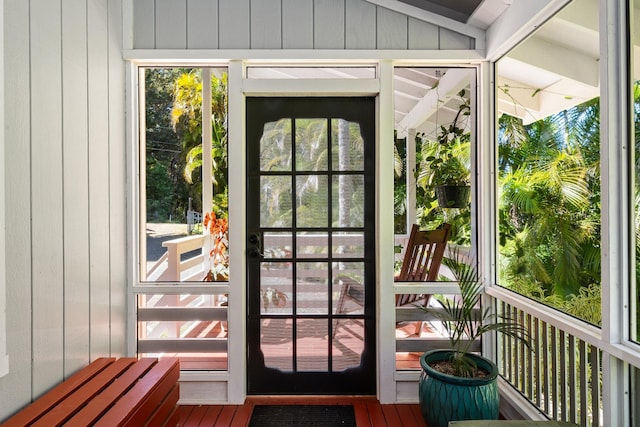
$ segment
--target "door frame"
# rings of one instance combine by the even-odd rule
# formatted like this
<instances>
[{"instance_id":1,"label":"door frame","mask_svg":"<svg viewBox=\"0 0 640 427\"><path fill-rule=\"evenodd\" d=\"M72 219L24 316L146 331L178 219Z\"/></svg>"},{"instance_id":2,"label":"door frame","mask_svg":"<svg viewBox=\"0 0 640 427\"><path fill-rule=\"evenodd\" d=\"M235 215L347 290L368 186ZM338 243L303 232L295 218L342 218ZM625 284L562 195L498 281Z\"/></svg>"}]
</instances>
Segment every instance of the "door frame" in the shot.
<instances>
[{"instance_id":1,"label":"door frame","mask_svg":"<svg viewBox=\"0 0 640 427\"><path fill-rule=\"evenodd\" d=\"M376 128L375 133L376 183L375 191L376 209L376 308L377 321L376 328L377 377L377 397L388 402L394 401L396 394L395 387L380 387L394 382L395 354L393 297L394 293L392 286L380 286L380 283L393 283L393 210L384 211L379 208L381 199L393 200L393 163L390 155L393 145L380 149L381 134L385 140L393 141L393 65L391 61L379 62L377 77L372 79L330 79L326 80L308 79L287 80L245 79L245 61L233 61L229 62L229 87L243 90L230 90L229 97L229 195L230 235L235 243L230 248L230 273L231 281L230 286L229 305L239 309L229 311L229 329L237 331L229 336L229 382L227 392L227 402L243 402L246 396L247 365L244 353L247 345L246 328L247 309L245 304L247 283L245 254L246 250L246 174L246 135L245 98L249 96L376 96ZM381 187L388 193L381 197ZM380 121L381 116L388 119L384 122ZM381 309L382 304L389 306L385 309Z\"/></svg>"}]
</instances>

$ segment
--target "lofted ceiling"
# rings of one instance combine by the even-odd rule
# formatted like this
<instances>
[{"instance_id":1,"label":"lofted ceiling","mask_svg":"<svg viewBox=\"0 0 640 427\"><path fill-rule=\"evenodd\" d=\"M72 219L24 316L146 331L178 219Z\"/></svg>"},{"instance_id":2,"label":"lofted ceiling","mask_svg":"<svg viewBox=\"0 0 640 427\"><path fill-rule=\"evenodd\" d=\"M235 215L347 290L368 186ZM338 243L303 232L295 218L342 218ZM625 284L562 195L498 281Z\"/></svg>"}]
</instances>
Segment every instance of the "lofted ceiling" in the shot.
<instances>
[{"instance_id":1,"label":"lofted ceiling","mask_svg":"<svg viewBox=\"0 0 640 427\"><path fill-rule=\"evenodd\" d=\"M597 0L577 0L570 4L543 25L531 36L497 62L497 72L498 111L522 118L525 124L541 119L596 97L600 95L599 55L598 4Z\"/></svg>"},{"instance_id":2,"label":"lofted ceiling","mask_svg":"<svg viewBox=\"0 0 640 427\"><path fill-rule=\"evenodd\" d=\"M598 0L575 0L552 18L539 27L537 31L497 62L496 73L497 107L499 114L505 113L522 118L524 123L530 123L599 96L599 57ZM399 137L404 137L412 131L433 134L438 125L450 122L456 113L460 101L457 95L462 89L468 89L476 81L474 68L420 67L396 67L394 75L394 91L395 127ZM489 29L511 6L512 0L382 0L367 0L373 3L407 14L415 13L416 18L426 19L443 26L455 20L478 29ZM261 68L254 71L259 78L370 78L376 75L371 67L355 67L348 68L334 67L316 68Z\"/></svg>"},{"instance_id":3,"label":"lofted ceiling","mask_svg":"<svg viewBox=\"0 0 640 427\"><path fill-rule=\"evenodd\" d=\"M404 3L450 18L461 22L466 23L470 17L482 3L482 0L459 0L455 1L445 0L398 0Z\"/></svg>"},{"instance_id":4,"label":"lofted ceiling","mask_svg":"<svg viewBox=\"0 0 640 427\"><path fill-rule=\"evenodd\" d=\"M497 77L496 81L498 98L497 107L499 114L505 113L522 118L525 125L599 96L599 65L598 0L574 0L552 18L539 27L536 32L498 61L496 69ZM512 6L513 0L368 0L400 12L424 18L424 12L432 22L443 25L448 20L462 22L469 27L489 31ZM423 85L417 81L412 85L397 75L396 80L396 123L401 134L406 134L408 129L419 129L427 127L431 116L425 116L426 124L419 124L416 117L425 115L424 109L425 99L420 103L414 99L424 91ZM459 91L460 84L449 84L452 92L445 96L440 85L440 94L449 99ZM451 70L447 79L458 80L452 76L460 72ZM411 112L410 105L420 110Z\"/></svg>"},{"instance_id":5,"label":"lofted ceiling","mask_svg":"<svg viewBox=\"0 0 640 427\"><path fill-rule=\"evenodd\" d=\"M435 19L441 18L448 19L469 25L482 30L489 28L507 9L512 4L513 0L366 0L366 1L418 18L431 17ZM532 1L530 0L520 0L523 1Z\"/></svg>"}]
</instances>

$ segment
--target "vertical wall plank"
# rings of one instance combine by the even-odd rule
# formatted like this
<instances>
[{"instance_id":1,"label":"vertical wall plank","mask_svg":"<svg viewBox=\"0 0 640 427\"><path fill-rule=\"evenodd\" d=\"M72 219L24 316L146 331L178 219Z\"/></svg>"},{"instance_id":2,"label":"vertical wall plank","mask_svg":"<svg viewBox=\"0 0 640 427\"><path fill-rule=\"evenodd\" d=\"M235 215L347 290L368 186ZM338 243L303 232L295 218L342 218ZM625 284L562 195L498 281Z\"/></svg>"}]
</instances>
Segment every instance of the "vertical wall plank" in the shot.
<instances>
[{"instance_id":1,"label":"vertical wall plank","mask_svg":"<svg viewBox=\"0 0 640 427\"><path fill-rule=\"evenodd\" d=\"M134 8L133 15L134 23L133 28L134 48L141 49L151 49L155 48L155 0L132 0Z\"/></svg>"},{"instance_id":2,"label":"vertical wall plank","mask_svg":"<svg viewBox=\"0 0 640 427\"><path fill-rule=\"evenodd\" d=\"M281 0L253 0L251 3L250 15L251 23L251 48L256 49L280 49L282 46L282 19Z\"/></svg>"},{"instance_id":3,"label":"vertical wall plank","mask_svg":"<svg viewBox=\"0 0 640 427\"><path fill-rule=\"evenodd\" d=\"M282 0L282 47L286 49L313 49L313 0Z\"/></svg>"},{"instance_id":4,"label":"vertical wall plank","mask_svg":"<svg viewBox=\"0 0 640 427\"><path fill-rule=\"evenodd\" d=\"M377 48L380 49L407 49L407 34L408 20L407 16L385 8L379 7L377 15L378 23Z\"/></svg>"},{"instance_id":5,"label":"vertical wall plank","mask_svg":"<svg viewBox=\"0 0 640 427\"><path fill-rule=\"evenodd\" d=\"M249 25L250 19L250 11L249 4L250 0L218 0L219 2L219 48L224 49L246 49L250 48L250 29Z\"/></svg>"},{"instance_id":6,"label":"vertical wall plank","mask_svg":"<svg viewBox=\"0 0 640 427\"><path fill-rule=\"evenodd\" d=\"M109 202L110 298L110 307L111 311L110 322L111 343L110 356L123 356L127 354L127 313L128 283L126 269L128 264L127 259L127 230L126 177L125 106L123 94L125 93L125 65L122 59L122 19L123 13L121 0L108 0L108 9L109 19L108 38L109 89L108 100L109 110L108 114L109 126L109 171L110 187Z\"/></svg>"},{"instance_id":7,"label":"vertical wall plank","mask_svg":"<svg viewBox=\"0 0 640 427\"><path fill-rule=\"evenodd\" d=\"M344 0L314 0L314 48L319 49L344 49L345 43L345 4Z\"/></svg>"},{"instance_id":8,"label":"vertical wall plank","mask_svg":"<svg viewBox=\"0 0 640 427\"><path fill-rule=\"evenodd\" d=\"M183 49L187 47L187 5L186 0L156 0L155 25L156 48L161 49Z\"/></svg>"},{"instance_id":9,"label":"vertical wall plank","mask_svg":"<svg viewBox=\"0 0 640 427\"><path fill-rule=\"evenodd\" d=\"M89 245L89 228L86 210L88 203L88 190L87 135L88 131L87 116L87 43L86 0L62 0L62 102L63 160L65 167L63 172L64 242L64 291L65 375L69 375L89 363Z\"/></svg>"},{"instance_id":10,"label":"vertical wall plank","mask_svg":"<svg viewBox=\"0 0 640 427\"><path fill-rule=\"evenodd\" d=\"M465 35L458 33L452 31L444 27L440 27L439 31L440 35L440 49L447 50L456 50L473 49L473 39Z\"/></svg>"},{"instance_id":11,"label":"vertical wall plank","mask_svg":"<svg viewBox=\"0 0 640 427\"><path fill-rule=\"evenodd\" d=\"M415 18L410 17L408 21L408 49L433 49L435 50L439 48L439 27L433 24L415 19Z\"/></svg>"},{"instance_id":12,"label":"vertical wall plank","mask_svg":"<svg viewBox=\"0 0 640 427\"><path fill-rule=\"evenodd\" d=\"M39 395L57 383L63 375L64 348L63 343L63 224L62 189L61 50L60 38L61 32L61 0L32 0L30 4L31 20L31 155L32 238L31 257L32 262L33 370L33 394Z\"/></svg>"},{"instance_id":13,"label":"vertical wall plank","mask_svg":"<svg viewBox=\"0 0 640 427\"><path fill-rule=\"evenodd\" d=\"M218 0L187 0L187 48L196 49L218 49Z\"/></svg>"},{"instance_id":14,"label":"vertical wall plank","mask_svg":"<svg viewBox=\"0 0 640 427\"><path fill-rule=\"evenodd\" d=\"M110 192L109 179L109 147L108 104L109 96L107 52L108 44L108 25L107 0L95 0L88 3L88 95L88 130L89 198L88 210L89 216L90 238L89 248L90 254L90 356L92 360L100 356L108 355L110 351L110 286L109 267L111 262L109 243L109 196Z\"/></svg>"},{"instance_id":15,"label":"vertical wall plank","mask_svg":"<svg viewBox=\"0 0 640 427\"><path fill-rule=\"evenodd\" d=\"M6 247L11 249L6 251L7 345L10 367L8 375L0 379L0 395L2 399L0 418L7 416L19 409L31 400L32 366L30 357L32 353L31 340L32 321L31 314L31 246L32 237L30 225L31 203L30 189L31 185L30 132L30 83L29 74L29 3L23 0L4 0L5 41L5 80L12 84L5 84L5 143L3 147L5 151L5 195Z\"/></svg>"},{"instance_id":16,"label":"vertical wall plank","mask_svg":"<svg viewBox=\"0 0 640 427\"><path fill-rule=\"evenodd\" d=\"M376 32L377 28L376 15L376 6L363 0L352 0L346 2L346 11L345 15L346 23L345 47L348 49L376 49Z\"/></svg>"}]
</instances>

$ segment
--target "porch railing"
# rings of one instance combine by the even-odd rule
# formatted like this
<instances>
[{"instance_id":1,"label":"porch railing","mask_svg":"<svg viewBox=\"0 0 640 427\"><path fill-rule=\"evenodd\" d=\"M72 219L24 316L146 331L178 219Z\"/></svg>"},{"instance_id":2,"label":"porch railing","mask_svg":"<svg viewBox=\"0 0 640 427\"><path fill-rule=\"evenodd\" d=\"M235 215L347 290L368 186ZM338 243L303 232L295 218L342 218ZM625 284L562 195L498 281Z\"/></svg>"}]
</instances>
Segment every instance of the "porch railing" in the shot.
<instances>
[{"instance_id":1,"label":"porch railing","mask_svg":"<svg viewBox=\"0 0 640 427\"><path fill-rule=\"evenodd\" d=\"M498 311L502 313L508 313L527 328L531 337L531 349L511 338L502 336L496 341L496 359L501 375L539 411L551 420L577 423L582 426L598 427L603 425L602 414L602 350L599 346L600 336L598 328L510 292L500 289L491 288L487 292L495 299Z\"/></svg>"},{"instance_id":2,"label":"porch railing","mask_svg":"<svg viewBox=\"0 0 640 427\"><path fill-rule=\"evenodd\" d=\"M161 243L167 250L157 262L151 267L147 273L146 281L201 281L204 277L205 272L203 265L204 257L202 253L183 259L184 255L190 252L202 249L204 242L204 235L195 235L169 240Z\"/></svg>"}]
</instances>

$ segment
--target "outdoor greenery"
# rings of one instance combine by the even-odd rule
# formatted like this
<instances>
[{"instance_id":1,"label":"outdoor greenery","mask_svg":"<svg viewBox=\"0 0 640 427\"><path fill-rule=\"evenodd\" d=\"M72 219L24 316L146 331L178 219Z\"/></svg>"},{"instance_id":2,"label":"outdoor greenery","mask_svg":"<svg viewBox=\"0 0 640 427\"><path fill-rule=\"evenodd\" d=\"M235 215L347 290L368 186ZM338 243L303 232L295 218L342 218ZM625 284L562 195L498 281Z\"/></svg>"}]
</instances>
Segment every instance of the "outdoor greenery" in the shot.
<instances>
[{"instance_id":1,"label":"outdoor greenery","mask_svg":"<svg viewBox=\"0 0 640 427\"><path fill-rule=\"evenodd\" d=\"M599 99L595 99L525 126L519 118L503 115L499 119L498 142L499 284L596 324L600 324L600 242ZM212 146L214 201L211 209L201 207L201 176L198 172L202 166L201 129L201 74L198 69L146 69L147 221L167 222L171 220L182 222L191 197L194 210L215 213L219 219L226 217L228 201L227 179L226 94L226 74L212 78ZM459 109L453 122L439 125L439 132L432 139L421 133L416 136L417 221L424 228L435 228L446 221L453 225L453 243L470 245L470 208L450 209L438 207L434 186L444 182L445 175L457 174L461 182L469 182L470 156L470 133L465 122L469 116L468 92L458 92ZM395 140L396 190L394 204L396 215L396 232L403 232L406 207L406 156L404 140ZM325 200L317 190L330 184L308 181L296 184L303 204L299 213L311 223L319 221L318 215L326 217L326 210L315 208ZM349 134L350 150L343 151L357 157L346 159L358 168L361 141L357 127L347 127L345 123L334 122L332 132ZM301 121L296 131L302 139L314 142L326 137L312 121L306 124ZM309 143L309 154L301 145L298 161L326 162L326 154L316 152L323 144ZM332 216L341 223L362 217L352 210L362 207L345 199L340 205L351 207ZM263 153L276 168L292 149L273 144L267 148L285 150L281 153ZM281 136L289 131L284 123L273 123L272 134ZM273 201L275 207L285 215L287 210L280 199ZM318 170L322 164L301 164L297 168ZM361 183L353 182L353 197L360 197ZM639 90L636 84L636 111ZM640 205L640 197L636 196L636 205ZM635 238L640 242L640 230Z\"/></svg>"},{"instance_id":2,"label":"outdoor greenery","mask_svg":"<svg viewBox=\"0 0 640 427\"><path fill-rule=\"evenodd\" d=\"M150 68L145 70L146 144L146 188L147 222L173 222L184 223L190 199L192 204L192 209L199 212L213 211L220 217L226 217L228 205L227 176L227 140L226 136L227 84L226 74L212 77L213 94L212 99L212 163L214 198L213 207L201 207L202 184L201 180L202 152L201 138L202 132L202 78L200 69L170 68Z\"/></svg>"},{"instance_id":3,"label":"outdoor greenery","mask_svg":"<svg viewBox=\"0 0 640 427\"><path fill-rule=\"evenodd\" d=\"M498 141L499 284L595 324L601 324L600 295L600 186L599 99L595 99L525 126L521 119L504 114L499 118ZM460 174L460 182L469 180L470 158L470 133L465 122L469 113L468 93L458 92L459 110L452 122L439 126L439 131L433 139L419 133L416 138L416 216L421 228L435 228L445 222L453 224L452 243L470 246L471 212L469 208L457 209L444 209L437 205L435 184L443 183L445 175ZM396 230L401 230L406 208L405 159L405 140L396 140L396 191L395 196ZM437 174L444 167L447 174Z\"/></svg>"},{"instance_id":4,"label":"outdoor greenery","mask_svg":"<svg viewBox=\"0 0 640 427\"><path fill-rule=\"evenodd\" d=\"M182 160L180 149L180 140L173 127L170 114L173 104L173 90L176 78L189 70L177 68L147 68L145 73L146 171L146 200L147 222L183 222L188 206L189 197L188 186L181 172L180 164Z\"/></svg>"},{"instance_id":5,"label":"outdoor greenery","mask_svg":"<svg viewBox=\"0 0 640 427\"><path fill-rule=\"evenodd\" d=\"M458 93L459 103L458 110L452 122L445 125L441 125L435 141L428 140L424 134L419 134L421 156L417 173L417 185L423 188L445 185L461 186L470 185L470 138L471 134L468 128L468 118L470 114L469 100L467 91L463 89Z\"/></svg>"},{"instance_id":6,"label":"outdoor greenery","mask_svg":"<svg viewBox=\"0 0 640 427\"><path fill-rule=\"evenodd\" d=\"M468 91L462 90L457 95L458 109L453 120L448 123L440 123L437 128L437 133L432 137L423 133L416 134L416 168L413 172L416 180L416 221L422 229L435 229L445 222L451 224L451 242L461 245L471 245L471 213L470 206L459 208L444 208L439 205L436 193L436 187L442 185L470 185L470 133L468 121L470 112ZM396 233L405 232L406 210L406 148L405 140L395 140L395 183L394 204Z\"/></svg>"},{"instance_id":7,"label":"outdoor greenery","mask_svg":"<svg viewBox=\"0 0 640 427\"><path fill-rule=\"evenodd\" d=\"M499 284L596 324L600 324L600 184L599 161L599 99L595 99L526 126L518 119L504 114L499 121L498 162L500 272Z\"/></svg>"}]
</instances>

